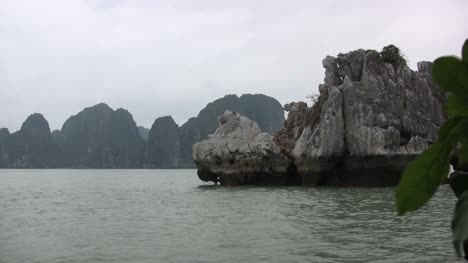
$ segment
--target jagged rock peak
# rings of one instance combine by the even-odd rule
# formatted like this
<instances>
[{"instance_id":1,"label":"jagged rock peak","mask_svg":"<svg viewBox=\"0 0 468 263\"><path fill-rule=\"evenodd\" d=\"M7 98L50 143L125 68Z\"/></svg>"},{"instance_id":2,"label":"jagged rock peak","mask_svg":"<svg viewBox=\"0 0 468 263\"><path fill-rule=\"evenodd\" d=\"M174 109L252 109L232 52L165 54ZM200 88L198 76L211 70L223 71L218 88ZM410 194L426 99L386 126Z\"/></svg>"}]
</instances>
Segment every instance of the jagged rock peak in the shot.
<instances>
[{"instance_id":1,"label":"jagged rock peak","mask_svg":"<svg viewBox=\"0 0 468 263\"><path fill-rule=\"evenodd\" d=\"M324 83L319 85L320 95L312 108L303 102L291 103L284 106L288 113L288 118L283 127L274 135L273 142L290 162L283 167L274 167L275 171L289 171L280 175L273 173L284 179L296 174L300 178L301 184L316 185L396 185L405 166L437 138L439 127L447 120L443 108L446 97L443 91L433 83L430 72L432 64L428 62L418 63L418 71L413 71L399 58L400 63L386 63L381 54L377 51L360 49L335 56L327 56L322 62L325 72ZM237 141L250 141L252 135L243 131L233 136L231 130L243 117L226 115L221 117L221 126L208 140L196 145L193 152L201 176L204 180L223 181L229 171L249 171L250 175L264 173L264 166L246 168L242 162L249 163L251 156L236 155L234 164L230 166L220 165L233 158L231 150L225 151L226 145L231 145ZM233 147L234 151L258 153L251 144L243 144L245 148L239 149ZM259 179L246 181L252 183L269 183ZM274 158L278 154L271 153L264 158Z\"/></svg>"},{"instance_id":2,"label":"jagged rock peak","mask_svg":"<svg viewBox=\"0 0 468 263\"><path fill-rule=\"evenodd\" d=\"M422 61L417 63L418 72L423 73L423 72L428 74L432 74L432 64L434 63L427 61Z\"/></svg>"}]
</instances>

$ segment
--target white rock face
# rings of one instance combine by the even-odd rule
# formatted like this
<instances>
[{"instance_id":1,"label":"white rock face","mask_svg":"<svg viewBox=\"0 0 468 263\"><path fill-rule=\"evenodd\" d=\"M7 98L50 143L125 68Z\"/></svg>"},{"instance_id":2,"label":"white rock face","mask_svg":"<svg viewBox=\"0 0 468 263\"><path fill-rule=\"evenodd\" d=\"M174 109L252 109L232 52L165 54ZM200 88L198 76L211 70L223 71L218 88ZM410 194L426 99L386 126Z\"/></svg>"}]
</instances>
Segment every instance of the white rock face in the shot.
<instances>
[{"instance_id":1,"label":"white rock face","mask_svg":"<svg viewBox=\"0 0 468 263\"><path fill-rule=\"evenodd\" d=\"M260 173L267 173L273 175L285 175L287 167L288 159L281 153L281 149L277 146L270 135L261 131L257 123L237 113L227 111L219 117L220 127L204 141L197 143L193 145L193 157L195 162L199 168L199 177L203 180L220 181L228 185L244 184L250 177ZM214 178L211 174L215 174Z\"/></svg>"},{"instance_id":2,"label":"white rock face","mask_svg":"<svg viewBox=\"0 0 468 263\"><path fill-rule=\"evenodd\" d=\"M289 178L293 175L300 178L299 184L324 185L330 184L345 185L395 185L398 181L402 171L415 156L423 151L436 139L439 128L447 119L442 110L446 95L433 82L430 74L432 66L431 62L419 62L417 73L405 65L394 65L383 62L378 52L372 51L357 50L335 57L327 56L322 62L326 71L324 83L319 86L320 96L314 106L309 107L303 102L287 103L284 108L289 114L283 128L272 137L260 131L256 123L235 113L227 112L220 117L220 127L209 139L194 145L193 156L199 168L199 176L209 180L231 174L241 178L243 174L253 175L282 175ZM264 183L264 180L237 181L237 183Z\"/></svg>"},{"instance_id":3,"label":"white rock face","mask_svg":"<svg viewBox=\"0 0 468 263\"><path fill-rule=\"evenodd\" d=\"M301 135L294 145L291 153L294 158L299 159L312 159L316 158L341 156L344 150L344 123L342 111L342 105L343 97L341 92L337 87L333 87L331 90L328 98L324 104L320 116L320 121L315 128L308 126L304 129Z\"/></svg>"},{"instance_id":4,"label":"white rock face","mask_svg":"<svg viewBox=\"0 0 468 263\"><path fill-rule=\"evenodd\" d=\"M261 131L257 123L237 113L227 111L219 117L220 123L220 127L216 130L214 134L210 135L207 140L194 144L193 149L193 157L195 161L202 161L207 162L228 159L234 156L245 155L254 156L260 158L263 156L280 155L282 150L274 143L270 135Z\"/></svg>"},{"instance_id":5,"label":"white rock face","mask_svg":"<svg viewBox=\"0 0 468 263\"><path fill-rule=\"evenodd\" d=\"M344 54L340 54L337 58L328 56L323 60L323 65L326 70L324 84L320 85L321 96L326 97L321 108L320 118L317 122L303 121L308 124L303 128L302 133L295 143L291 153L295 159L307 159L328 158L340 156L367 157L372 156L386 156L407 154L414 155L421 152L436 139L439 128L445 120L443 109L444 93L432 83L430 74L432 63L428 62L418 62L418 72L414 72L406 66L395 66L379 61L379 54L374 51L357 50ZM296 116L293 107L290 114Z\"/></svg>"}]
</instances>

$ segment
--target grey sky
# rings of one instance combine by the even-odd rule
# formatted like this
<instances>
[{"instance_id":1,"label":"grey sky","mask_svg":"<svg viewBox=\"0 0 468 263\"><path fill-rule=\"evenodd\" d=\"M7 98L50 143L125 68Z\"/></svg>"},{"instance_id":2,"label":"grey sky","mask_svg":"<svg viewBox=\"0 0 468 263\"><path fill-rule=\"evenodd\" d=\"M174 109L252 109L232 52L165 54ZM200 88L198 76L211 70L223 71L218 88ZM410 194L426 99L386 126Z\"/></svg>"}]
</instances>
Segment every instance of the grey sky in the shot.
<instances>
[{"instance_id":1,"label":"grey sky","mask_svg":"<svg viewBox=\"0 0 468 263\"><path fill-rule=\"evenodd\" d=\"M0 127L7 127L12 131L17 130L28 115L35 112L43 113L53 129L60 128L65 120L85 107L104 101L114 108L122 107L129 110L138 124L150 127L155 118L171 114L180 125L209 102L226 94L262 93L275 97L282 103L304 99L307 94L317 93L317 85L322 82L324 70L320 61L326 56L361 48L381 49L385 45L392 43L400 47L410 60L410 66L414 69L417 61L430 60L444 54L459 54L461 45L468 34L468 0L382 1L369 0L363 1L293 1L214 0L208 1L172 0L162 1L86 0L0 0Z\"/></svg>"}]
</instances>

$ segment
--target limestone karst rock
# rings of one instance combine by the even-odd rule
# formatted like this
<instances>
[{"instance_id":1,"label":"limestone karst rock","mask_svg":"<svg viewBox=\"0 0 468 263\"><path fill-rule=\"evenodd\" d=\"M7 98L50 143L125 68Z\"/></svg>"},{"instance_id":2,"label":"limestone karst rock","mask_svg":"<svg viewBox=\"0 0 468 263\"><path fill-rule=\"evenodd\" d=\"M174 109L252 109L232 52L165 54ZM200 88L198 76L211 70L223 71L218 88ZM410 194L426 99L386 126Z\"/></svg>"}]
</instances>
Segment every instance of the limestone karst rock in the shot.
<instances>
[{"instance_id":1,"label":"limestone karst rock","mask_svg":"<svg viewBox=\"0 0 468 263\"><path fill-rule=\"evenodd\" d=\"M218 126L218 116L227 111L237 112L257 122L260 128L264 131L271 134L279 129L283 125L284 119L284 113L282 105L274 98L261 94L245 94L239 97L235 95L227 95L210 103L199 112L198 116L190 119L180 127L180 150L179 167L195 167L192 157L192 147L195 143L207 138L209 134L213 133Z\"/></svg>"},{"instance_id":2,"label":"limestone karst rock","mask_svg":"<svg viewBox=\"0 0 468 263\"><path fill-rule=\"evenodd\" d=\"M282 154L280 149L273 141L271 135L262 132L257 123L235 112L226 111L219 118L220 127L204 141L197 143L193 146L193 158L199 167L198 176L203 180L218 181L225 185L251 184L253 181L262 182L265 184L276 182L277 183L286 184L288 177L284 176L287 172L288 159Z\"/></svg>"},{"instance_id":3,"label":"limestone karst rock","mask_svg":"<svg viewBox=\"0 0 468 263\"><path fill-rule=\"evenodd\" d=\"M9 159L9 146L10 140L9 140L11 135L8 129L6 128L1 128L0 131L0 168L4 168L8 167L10 162Z\"/></svg>"},{"instance_id":4,"label":"limestone karst rock","mask_svg":"<svg viewBox=\"0 0 468 263\"><path fill-rule=\"evenodd\" d=\"M61 147L65 153L65 159L62 165L65 167L82 168L134 168L143 166L144 142L140 136L135 122L132 116L127 110L121 109L113 110L107 105L102 103L87 108L75 115L70 117L64 124L61 131L63 143Z\"/></svg>"},{"instance_id":5,"label":"limestone karst rock","mask_svg":"<svg viewBox=\"0 0 468 263\"><path fill-rule=\"evenodd\" d=\"M27 117L20 129L20 130L10 135L7 129L3 129L0 136L1 158L1 163L2 167L17 168L44 168L55 167L57 159L58 148L56 144L53 142L48 122L47 121L42 114L34 113Z\"/></svg>"},{"instance_id":6,"label":"limestone karst rock","mask_svg":"<svg viewBox=\"0 0 468 263\"><path fill-rule=\"evenodd\" d=\"M167 116L156 119L149 132L147 147L148 157L148 164L150 168L171 168L178 167L179 151L180 147L179 136L179 128L171 116Z\"/></svg>"},{"instance_id":7,"label":"limestone karst rock","mask_svg":"<svg viewBox=\"0 0 468 263\"><path fill-rule=\"evenodd\" d=\"M279 129L284 121L284 113L282 107L278 101L270 97L259 94L253 95L247 94L240 97L233 95L228 95L209 104L195 117L190 119L180 128L171 117L158 118L150 131L142 126L137 127L132 116L127 110L121 109L114 110L104 103L85 108L80 112L66 120L61 130L55 130L51 133L47 121L39 114L32 114L23 125L21 130L12 134L6 129L0 129L0 168L7 167L20 167L41 168L45 167L64 168L188 168L195 167L192 157L192 145L205 138L217 128L217 116L226 110L237 110L257 121L263 129L271 133Z\"/></svg>"},{"instance_id":8,"label":"limestone karst rock","mask_svg":"<svg viewBox=\"0 0 468 263\"><path fill-rule=\"evenodd\" d=\"M302 102L287 104L284 109L290 112L283 127L274 136L273 140L283 153L293 164L295 173L302 179L300 184L315 185L395 185L406 164L435 140L439 129L446 119L443 110L443 104L446 98L444 92L433 83L430 74L431 62L418 62L418 71L413 71L404 64L394 65L382 62L379 52L373 51L357 50L335 57L327 56L323 61L325 72L324 84L319 85L320 95L316 103L311 108ZM199 157L196 165L206 174L210 171L219 176L219 168ZM255 174L251 168L250 174Z\"/></svg>"},{"instance_id":9,"label":"limestone karst rock","mask_svg":"<svg viewBox=\"0 0 468 263\"><path fill-rule=\"evenodd\" d=\"M148 141L149 131L149 129L142 126L138 126L138 131L141 138L146 142Z\"/></svg>"}]
</instances>

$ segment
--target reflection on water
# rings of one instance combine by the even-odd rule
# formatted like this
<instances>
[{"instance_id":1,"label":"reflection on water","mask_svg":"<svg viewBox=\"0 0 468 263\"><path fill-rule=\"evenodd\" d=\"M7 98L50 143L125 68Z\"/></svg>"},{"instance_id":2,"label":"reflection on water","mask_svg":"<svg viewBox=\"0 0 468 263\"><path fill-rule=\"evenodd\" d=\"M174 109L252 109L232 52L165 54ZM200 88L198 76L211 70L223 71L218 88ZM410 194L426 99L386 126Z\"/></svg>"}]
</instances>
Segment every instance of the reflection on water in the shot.
<instances>
[{"instance_id":1,"label":"reflection on water","mask_svg":"<svg viewBox=\"0 0 468 263\"><path fill-rule=\"evenodd\" d=\"M294 187L223 187L205 184L199 181L194 170L0 170L0 262L234 262L451 262L456 260L451 244L450 221L456 199L447 187L443 186L428 206L409 216L399 217L395 216L393 188L316 188Z\"/></svg>"}]
</instances>

